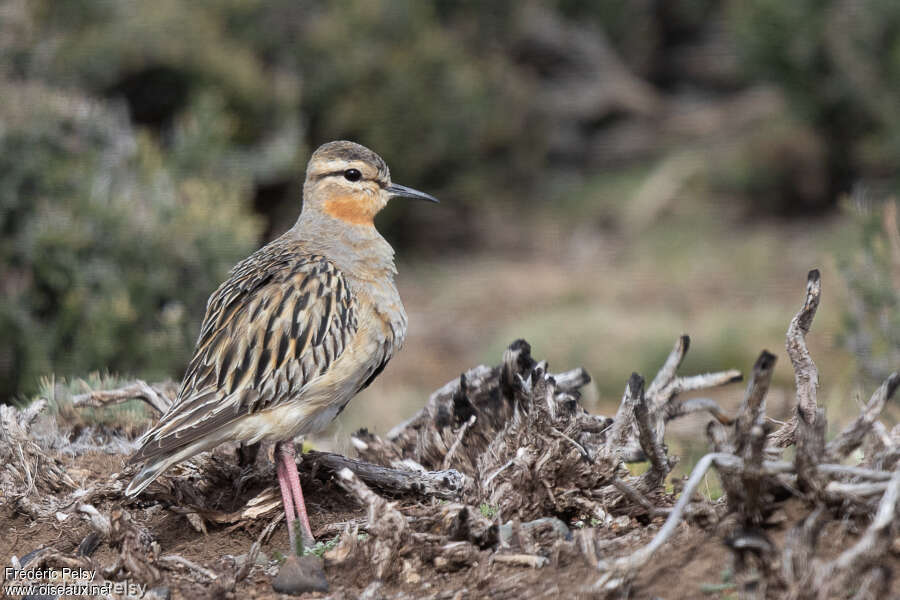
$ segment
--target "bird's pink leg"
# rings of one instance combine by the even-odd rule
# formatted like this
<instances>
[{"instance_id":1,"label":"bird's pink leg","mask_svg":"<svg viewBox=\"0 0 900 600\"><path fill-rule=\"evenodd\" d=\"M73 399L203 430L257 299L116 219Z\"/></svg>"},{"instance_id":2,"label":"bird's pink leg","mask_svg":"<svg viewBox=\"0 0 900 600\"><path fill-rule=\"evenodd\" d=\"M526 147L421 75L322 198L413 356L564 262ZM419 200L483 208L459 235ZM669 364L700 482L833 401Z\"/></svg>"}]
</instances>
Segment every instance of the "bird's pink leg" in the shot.
<instances>
[{"instance_id":1,"label":"bird's pink leg","mask_svg":"<svg viewBox=\"0 0 900 600\"><path fill-rule=\"evenodd\" d=\"M301 523L303 539L305 545L311 545L315 544L315 539L312 533L308 518L295 460L295 449L292 441L288 441L280 444L278 448L287 479L290 485L290 489L293 496L293 503L296 508L297 513L297 517Z\"/></svg>"},{"instance_id":2,"label":"bird's pink leg","mask_svg":"<svg viewBox=\"0 0 900 600\"><path fill-rule=\"evenodd\" d=\"M296 536L294 525L294 521L297 517L294 508L290 483L284 463L281 459L280 447L280 442L276 447L276 464L277 472L283 503L288 529L291 553L297 553Z\"/></svg>"}]
</instances>

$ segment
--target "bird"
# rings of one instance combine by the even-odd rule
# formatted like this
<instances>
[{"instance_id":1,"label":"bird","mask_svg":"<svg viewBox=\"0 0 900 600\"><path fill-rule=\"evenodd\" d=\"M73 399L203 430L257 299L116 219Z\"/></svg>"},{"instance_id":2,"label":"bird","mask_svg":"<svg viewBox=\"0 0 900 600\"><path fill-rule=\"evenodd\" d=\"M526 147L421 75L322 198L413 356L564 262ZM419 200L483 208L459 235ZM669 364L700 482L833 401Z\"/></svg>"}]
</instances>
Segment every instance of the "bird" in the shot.
<instances>
[{"instance_id":1,"label":"bird","mask_svg":"<svg viewBox=\"0 0 900 600\"><path fill-rule=\"evenodd\" d=\"M305 544L314 543L296 465L294 438L323 430L358 392L370 385L400 348L407 333L407 317L395 283L394 250L374 226L374 218L392 198L403 197L439 202L434 196L392 182L388 166L378 154L358 143L340 140L321 145L309 159L302 191L302 209L293 227L233 267L227 279L210 295L196 345L174 402L155 425L142 436L129 464L144 463L124 492L133 498L171 466L225 442L275 442L276 467L292 551L297 553L297 526Z\"/></svg>"}]
</instances>

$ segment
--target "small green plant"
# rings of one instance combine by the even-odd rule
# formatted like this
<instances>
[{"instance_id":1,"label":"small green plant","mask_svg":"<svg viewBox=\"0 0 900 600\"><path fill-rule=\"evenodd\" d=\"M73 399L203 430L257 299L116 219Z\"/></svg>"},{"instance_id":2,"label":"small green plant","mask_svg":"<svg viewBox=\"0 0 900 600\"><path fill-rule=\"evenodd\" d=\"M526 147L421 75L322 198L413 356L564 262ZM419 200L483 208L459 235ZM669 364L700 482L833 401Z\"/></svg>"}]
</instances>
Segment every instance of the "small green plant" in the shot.
<instances>
[{"instance_id":1,"label":"small green plant","mask_svg":"<svg viewBox=\"0 0 900 600\"><path fill-rule=\"evenodd\" d=\"M735 589L736 585L735 583L705 583L700 585L700 591L705 594L716 594L727 591Z\"/></svg>"},{"instance_id":2,"label":"small green plant","mask_svg":"<svg viewBox=\"0 0 900 600\"><path fill-rule=\"evenodd\" d=\"M736 584L733 580L733 572L727 568L721 571L722 583L707 583L701 584L700 589L701 593L708 594L717 594L736 589ZM724 597L729 598L733 597L733 594L729 594Z\"/></svg>"},{"instance_id":3,"label":"small green plant","mask_svg":"<svg viewBox=\"0 0 900 600\"><path fill-rule=\"evenodd\" d=\"M340 539L340 533L334 537L325 541L318 541L314 546L302 549L301 555L314 555L321 558L323 557L325 553L336 547ZM357 536L357 540L361 542L367 540L369 536L365 533L359 533Z\"/></svg>"},{"instance_id":4,"label":"small green plant","mask_svg":"<svg viewBox=\"0 0 900 600\"><path fill-rule=\"evenodd\" d=\"M497 507L494 507L486 503L482 503L479 507L479 509L483 517L490 519L492 519L498 514L499 510Z\"/></svg>"},{"instance_id":5,"label":"small green plant","mask_svg":"<svg viewBox=\"0 0 900 600\"><path fill-rule=\"evenodd\" d=\"M319 541L311 547L303 548L302 553L303 556L310 555L314 555L320 558L328 551L334 548L337 544L340 538L340 534L326 541Z\"/></svg>"}]
</instances>

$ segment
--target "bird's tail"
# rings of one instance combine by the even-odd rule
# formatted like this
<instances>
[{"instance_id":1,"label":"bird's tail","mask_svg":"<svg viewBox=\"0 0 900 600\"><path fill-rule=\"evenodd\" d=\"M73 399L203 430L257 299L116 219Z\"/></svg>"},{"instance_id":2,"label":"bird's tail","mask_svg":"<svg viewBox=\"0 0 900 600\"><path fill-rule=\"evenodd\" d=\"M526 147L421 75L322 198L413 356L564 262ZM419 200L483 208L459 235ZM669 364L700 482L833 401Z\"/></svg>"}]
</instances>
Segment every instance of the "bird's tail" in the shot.
<instances>
[{"instance_id":1,"label":"bird's tail","mask_svg":"<svg viewBox=\"0 0 900 600\"><path fill-rule=\"evenodd\" d=\"M201 439L192 444L185 446L170 454L158 455L148 459L142 468L127 487L124 493L127 497L133 497L138 495L151 483L172 465L187 459L203 451L216 444L218 440L209 441Z\"/></svg>"},{"instance_id":2,"label":"bird's tail","mask_svg":"<svg viewBox=\"0 0 900 600\"><path fill-rule=\"evenodd\" d=\"M141 492L171 465L174 461L164 460L157 460L145 465L137 474L127 487L124 493L127 497L133 497L137 495Z\"/></svg>"}]
</instances>

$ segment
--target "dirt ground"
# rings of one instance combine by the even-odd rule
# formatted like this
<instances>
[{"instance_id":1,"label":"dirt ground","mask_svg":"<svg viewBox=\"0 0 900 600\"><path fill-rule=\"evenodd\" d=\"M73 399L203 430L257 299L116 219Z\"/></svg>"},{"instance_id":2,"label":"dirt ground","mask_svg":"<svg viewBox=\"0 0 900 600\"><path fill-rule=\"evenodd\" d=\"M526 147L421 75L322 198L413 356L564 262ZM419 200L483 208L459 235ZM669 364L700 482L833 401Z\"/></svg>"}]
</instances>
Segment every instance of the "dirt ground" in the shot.
<instances>
[{"instance_id":1,"label":"dirt ground","mask_svg":"<svg viewBox=\"0 0 900 600\"><path fill-rule=\"evenodd\" d=\"M493 439L485 450L478 447L491 418L508 423L502 435L513 438L525 432L511 448L528 448L559 464L550 473L541 471L541 458L510 478L502 496L488 494L490 477L478 481L479 492L459 490L463 504L417 493L398 495L389 502L360 482L348 486L345 474L324 468L318 452L305 453L299 465L313 531L319 543L329 591L302 594L309 599L398 598L468 599L485 598L738 598L735 553L725 540L762 540L770 555L769 591L758 597L789 598L790 584L778 587L778 548L791 548L790 541L817 506L802 494L768 501L764 521L747 536L723 499L713 502L696 495L692 510L661 549L626 581L604 589L596 562L628 556L646 546L659 531L676 501L672 488L646 491L646 498L634 505L596 493L597 485L584 477L608 468L598 450L593 463L572 452L570 437L540 448L546 408L533 404L524 420L502 411L504 372L480 367L467 372L469 383L437 391L428 405L439 412L442 393L451 412L476 410L483 429L468 431L468 448L454 448L436 458L468 472L471 456L502 452L504 440ZM6 566L20 564L23 568L76 566L96 571L109 580L147 584L147 599L286 598L271 586L289 548L270 453L264 445L248 465L237 445L227 444L159 478L137 499L125 500L120 491L135 469L126 465L136 431L103 427L76 431L43 413L31 428L35 442L23 442L7 411L3 421L10 442L21 450L31 489L12 491L6 486L0 507L0 561ZM868 526L871 513L851 513L838 506L826 510L809 565L824 564L856 544ZM402 435L389 441L361 432L354 437L363 459L385 464L382 454L407 452L410 447ZM514 393L557 398L557 411L575 398L569 391L584 384L560 374L558 388L525 385ZM859 574L899 572L900 538L895 538L888 551L863 563ZM564 506L589 506L577 497L607 498L606 521ZM523 342L524 358L508 350L503 368L540 369ZM900 598L900 581L887 577L873 595L870 588L861 598ZM419 436L414 456L427 468L434 468L425 458L436 446ZM571 417L559 417L584 424L597 423L593 416L576 410ZM448 439L462 439L467 429L447 427ZM623 478L636 491L648 474ZM565 430L588 448L591 440L570 427ZM422 431L422 415L406 425L408 431ZM520 396L515 411L528 408ZM684 481L676 477L671 481L679 490ZM490 499L479 507L472 498ZM442 413L449 424L456 416ZM459 392L468 385L466 400Z\"/></svg>"},{"instance_id":2,"label":"dirt ground","mask_svg":"<svg viewBox=\"0 0 900 600\"><path fill-rule=\"evenodd\" d=\"M584 589L598 577L597 570L582 558L566 559L539 569L491 564L486 551L484 562L452 572L439 572L433 568L421 573L421 581L413 583L394 581L378 585L370 564L358 563L333 566L326 561L325 571L330 587L329 593L306 593L302 598L360 598L370 588L369 598L390 598L402 594L414 598L595 598ZM725 599L738 597L730 579L732 557L714 528L684 523L676 535L632 584L627 597L676 599L689 598ZM214 571L230 557L245 555L266 525L261 519L236 526L210 526L206 534L196 531L184 516L139 500L127 507L135 520L155 537L163 554L176 554ZM13 555L21 558L30 552L50 546L64 554L74 554L82 540L92 532L89 522L77 519L35 521L26 515L6 509L0 516L0 560L8 566ZM288 552L287 530L282 521L261 548L262 565L228 592L217 590L214 582L198 583L194 577L167 571L165 584L174 600L214 597L270 599L290 597L272 591L273 557ZM318 539L327 538L328 525L365 518L365 509L355 504L342 489L316 478L303 478L312 525ZM644 525L635 520L627 525L596 533L611 555L625 555L647 543L663 520L658 518ZM114 454L92 453L64 460L66 469L87 484L121 470L126 457ZM781 545L788 530L807 513L800 500L788 502L772 516L766 530L774 542ZM826 534L830 555L858 536L834 523ZM115 551L102 544L91 558L99 565L113 562ZM896 571L900 566L900 547L885 558L885 565ZM241 495L224 500L236 506L250 498L255 490L245 490ZM100 511L113 509L122 502L112 499L96 506ZM398 504L401 512L416 505L409 501ZM895 582L890 597L900 597L900 586Z\"/></svg>"},{"instance_id":3,"label":"dirt ground","mask_svg":"<svg viewBox=\"0 0 900 600\"><path fill-rule=\"evenodd\" d=\"M411 597L460 598L527 598L594 597L584 591L585 586L597 578L597 570L584 560L577 559L539 569L480 564L451 573L426 572L419 583L387 583L377 589L386 598L403 592ZM715 535L699 527L684 525L656 562L637 579L630 593L635 598L694 598L702 594L708 598L727 598L734 590L726 585L720 592L712 591L716 585L722 586L730 567L730 555ZM185 517L151 505L150 509L141 509L139 500L129 509L135 520L154 535L163 554L176 554L212 569L225 557L246 554L267 523L256 520L240 526L210 526L207 534L195 531ZM0 530L6 532L0 541L0 560L7 566L13 554L20 558L32 551L51 546L63 553L73 553L92 529L88 522L75 519L65 522L35 521L26 515L6 510L0 517ZM355 505L341 489L315 479L304 479L312 528L320 540L327 525L365 518L365 508ZM331 588L329 593L307 593L304 598L357 598L376 580L369 565L357 564L334 567L325 562L325 572ZM83 474L86 483L122 470L125 456L93 453L68 459L64 463L70 474ZM657 519L649 526L619 528L602 536L614 554L625 554L646 544L662 521ZM273 592L269 570L257 569L237 585L228 597L269 599L289 597ZM166 578L173 599L207 597L212 591L209 585L174 575ZM262 556L273 557L288 550L287 531L283 521L261 548ZM99 564L112 562L114 551L102 545L92 557ZM231 502L238 506L251 497L253 490L248 490ZM121 503L112 500L96 508L109 511ZM773 536L783 535L786 521L772 529ZM900 568L900 557L893 555L891 565ZM399 505L401 512L414 503L406 502Z\"/></svg>"}]
</instances>

